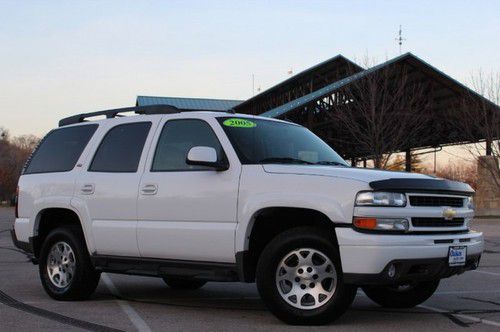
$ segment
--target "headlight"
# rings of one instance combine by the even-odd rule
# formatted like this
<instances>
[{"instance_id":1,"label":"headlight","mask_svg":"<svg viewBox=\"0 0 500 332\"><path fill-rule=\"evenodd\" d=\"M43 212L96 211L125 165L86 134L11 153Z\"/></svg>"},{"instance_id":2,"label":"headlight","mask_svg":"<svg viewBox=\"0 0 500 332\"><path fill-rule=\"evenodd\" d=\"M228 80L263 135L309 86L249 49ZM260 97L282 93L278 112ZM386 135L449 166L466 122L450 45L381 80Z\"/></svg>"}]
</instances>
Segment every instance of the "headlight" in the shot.
<instances>
[{"instance_id":1,"label":"headlight","mask_svg":"<svg viewBox=\"0 0 500 332\"><path fill-rule=\"evenodd\" d=\"M406 206L406 198L405 194L401 193L381 192L361 192L357 194L355 205L358 206L385 206L402 207Z\"/></svg>"},{"instance_id":2,"label":"headlight","mask_svg":"<svg viewBox=\"0 0 500 332\"><path fill-rule=\"evenodd\" d=\"M473 198L472 196L466 198L466 207L469 209L474 209L474 205Z\"/></svg>"},{"instance_id":3,"label":"headlight","mask_svg":"<svg viewBox=\"0 0 500 332\"><path fill-rule=\"evenodd\" d=\"M409 220L402 218L385 218L363 217L354 217L353 223L356 228L367 230L390 231L400 231L407 232L409 229Z\"/></svg>"}]
</instances>

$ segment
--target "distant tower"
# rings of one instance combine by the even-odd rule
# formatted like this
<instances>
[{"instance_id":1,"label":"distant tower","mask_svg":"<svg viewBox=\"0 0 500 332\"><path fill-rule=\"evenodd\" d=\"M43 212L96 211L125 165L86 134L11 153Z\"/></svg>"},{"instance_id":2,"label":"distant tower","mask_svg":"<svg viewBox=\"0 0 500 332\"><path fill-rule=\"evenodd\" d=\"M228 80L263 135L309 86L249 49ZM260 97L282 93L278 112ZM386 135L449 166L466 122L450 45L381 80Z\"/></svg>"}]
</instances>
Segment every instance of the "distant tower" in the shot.
<instances>
[{"instance_id":1,"label":"distant tower","mask_svg":"<svg viewBox=\"0 0 500 332\"><path fill-rule=\"evenodd\" d=\"M402 37L402 27L400 24L399 29L399 33L397 38L394 39L398 42L399 48L399 52L401 55L402 51L402 45L403 41L407 40L406 39Z\"/></svg>"}]
</instances>

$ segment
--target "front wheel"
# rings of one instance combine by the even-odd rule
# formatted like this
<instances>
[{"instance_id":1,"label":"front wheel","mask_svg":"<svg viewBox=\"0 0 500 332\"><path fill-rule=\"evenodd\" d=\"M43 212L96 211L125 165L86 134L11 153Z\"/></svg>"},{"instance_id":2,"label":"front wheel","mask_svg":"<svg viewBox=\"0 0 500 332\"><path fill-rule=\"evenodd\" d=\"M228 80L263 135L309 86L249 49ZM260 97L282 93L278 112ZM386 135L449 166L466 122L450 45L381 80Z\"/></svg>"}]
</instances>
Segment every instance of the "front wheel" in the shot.
<instances>
[{"instance_id":1,"label":"front wheel","mask_svg":"<svg viewBox=\"0 0 500 332\"><path fill-rule=\"evenodd\" d=\"M365 286L361 288L369 298L381 306L389 308L410 308L418 305L424 302L432 296L437 288L440 280L432 280L434 281L429 281L390 286Z\"/></svg>"},{"instance_id":2,"label":"front wheel","mask_svg":"<svg viewBox=\"0 0 500 332\"><path fill-rule=\"evenodd\" d=\"M257 285L260 295L271 312L280 319L287 323L297 325L317 325L329 323L342 315L348 308L354 299L357 287L344 284L339 253L333 238L327 237L317 229L306 227L302 227L285 231L273 239L265 248L260 256L257 267L256 278Z\"/></svg>"}]
</instances>

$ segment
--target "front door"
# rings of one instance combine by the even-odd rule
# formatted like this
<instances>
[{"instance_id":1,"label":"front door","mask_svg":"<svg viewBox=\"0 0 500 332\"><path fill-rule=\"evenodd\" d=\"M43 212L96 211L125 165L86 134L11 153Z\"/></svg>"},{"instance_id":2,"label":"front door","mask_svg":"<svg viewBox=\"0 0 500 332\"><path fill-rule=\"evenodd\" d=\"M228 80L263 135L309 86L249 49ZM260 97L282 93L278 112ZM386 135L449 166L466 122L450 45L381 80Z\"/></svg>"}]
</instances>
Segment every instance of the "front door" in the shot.
<instances>
[{"instance_id":1,"label":"front door","mask_svg":"<svg viewBox=\"0 0 500 332\"><path fill-rule=\"evenodd\" d=\"M201 119L170 119L165 122L162 129L158 130L156 147L151 151L146 168L139 187L137 238L141 257L220 262L235 262L234 243L238 185L241 166L233 161L227 171L217 171L208 167L188 165L186 161L188 151L195 146L207 146L215 148L219 158L227 158L216 132L223 135L217 128L215 119L212 125Z\"/></svg>"}]
</instances>

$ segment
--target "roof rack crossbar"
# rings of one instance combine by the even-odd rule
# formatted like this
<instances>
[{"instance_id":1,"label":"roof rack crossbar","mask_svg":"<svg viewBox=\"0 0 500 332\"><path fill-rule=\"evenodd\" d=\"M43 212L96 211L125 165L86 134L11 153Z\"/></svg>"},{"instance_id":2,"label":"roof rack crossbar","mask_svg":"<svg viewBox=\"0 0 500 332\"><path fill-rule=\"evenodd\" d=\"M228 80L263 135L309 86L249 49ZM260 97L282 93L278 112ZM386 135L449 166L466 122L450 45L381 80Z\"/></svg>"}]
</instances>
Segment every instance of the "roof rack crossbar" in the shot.
<instances>
[{"instance_id":1,"label":"roof rack crossbar","mask_svg":"<svg viewBox=\"0 0 500 332\"><path fill-rule=\"evenodd\" d=\"M59 127L84 122L89 118L99 116L104 116L109 119L110 118L114 118L121 115L121 113L133 112L137 114L149 115L158 114L172 114L182 112L181 110L174 106L170 105L150 105L146 106L139 106L108 110L86 113L79 114L62 119L59 122Z\"/></svg>"}]
</instances>

